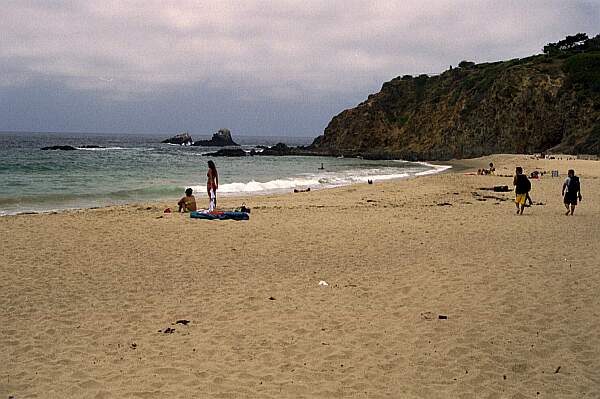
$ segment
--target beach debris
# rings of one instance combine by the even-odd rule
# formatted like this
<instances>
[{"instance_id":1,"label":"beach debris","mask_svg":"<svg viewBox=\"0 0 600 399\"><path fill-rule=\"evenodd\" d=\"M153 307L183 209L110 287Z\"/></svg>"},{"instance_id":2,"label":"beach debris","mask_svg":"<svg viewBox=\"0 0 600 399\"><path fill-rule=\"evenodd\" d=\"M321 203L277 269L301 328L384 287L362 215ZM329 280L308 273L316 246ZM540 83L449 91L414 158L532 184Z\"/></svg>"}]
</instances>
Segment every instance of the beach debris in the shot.
<instances>
[{"instance_id":1,"label":"beach debris","mask_svg":"<svg viewBox=\"0 0 600 399\"><path fill-rule=\"evenodd\" d=\"M131 343L130 348L131 346L131 349L135 350L137 348L137 344L135 343Z\"/></svg>"},{"instance_id":2,"label":"beach debris","mask_svg":"<svg viewBox=\"0 0 600 399\"><path fill-rule=\"evenodd\" d=\"M422 319L427 320L425 321L430 321L434 319L435 317L435 315L431 312L422 312L420 315Z\"/></svg>"},{"instance_id":3,"label":"beach debris","mask_svg":"<svg viewBox=\"0 0 600 399\"><path fill-rule=\"evenodd\" d=\"M270 300L275 300L275 298L271 296L272 297L267 298Z\"/></svg>"},{"instance_id":4,"label":"beach debris","mask_svg":"<svg viewBox=\"0 0 600 399\"><path fill-rule=\"evenodd\" d=\"M447 320L448 318L448 316L446 315L440 315L439 314L438 319L443 320Z\"/></svg>"},{"instance_id":5,"label":"beach debris","mask_svg":"<svg viewBox=\"0 0 600 399\"><path fill-rule=\"evenodd\" d=\"M320 281L319 281L318 285L322 287L326 287L330 285L326 282L327 281L322 280Z\"/></svg>"},{"instance_id":6,"label":"beach debris","mask_svg":"<svg viewBox=\"0 0 600 399\"><path fill-rule=\"evenodd\" d=\"M478 189L481 190L485 190L497 192L510 192L509 186L505 185L501 185L503 186L484 187Z\"/></svg>"},{"instance_id":7,"label":"beach debris","mask_svg":"<svg viewBox=\"0 0 600 399\"><path fill-rule=\"evenodd\" d=\"M175 329L173 328L167 327L169 328L167 328L163 330L158 330L158 332L161 332L167 334L171 334L175 332Z\"/></svg>"},{"instance_id":8,"label":"beach debris","mask_svg":"<svg viewBox=\"0 0 600 399\"><path fill-rule=\"evenodd\" d=\"M171 208L166 208L164 211L164 213L171 213L171 211L172 213Z\"/></svg>"},{"instance_id":9,"label":"beach debris","mask_svg":"<svg viewBox=\"0 0 600 399\"><path fill-rule=\"evenodd\" d=\"M435 205L440 206L452 206L452 204L447 202L442 202L444 203L438 203Z\"/></svg>"},{"instance_id":10,"label":"beach debris","mask_svg":"<svg viewBox=\"0 0 600 399\"><path fill-rule=\"evenodd\" d=\"M310 187L309 187L305 189L294 189L294 191L292 192L297 193L306 192L310 192Z\"/></svg>"},{"instance_id":11,"label":"beach debris","mask_svg":"<svg viewBox=\"0 0 600 399\"><path fill-rule=\"evenodd\" d=\"M554 373L556 374L559 373L559 372L561 368L561 366L558 366Z\"/></svg>"},{"instance_id":12,"label":"beach debris","mask_svg":"<svg viewBox=\"0 0 600 399\"><path fill-rule=\"evenodd\" d=\"M185 319L180 319L175 322L175 324L179 324L186 325L189 323L190 323L190 321Z\"/></svg>"},{"instance_id":13,"label":"beach debris","mask_svg":"<svg viewBox=\"0 0 600 399\"><path fill-rule=\"evenodd\" d=\"M369 179L368 178L368 182L367 180L368 184L373 184L373 180Z\"/></svg>"}]
</instances>

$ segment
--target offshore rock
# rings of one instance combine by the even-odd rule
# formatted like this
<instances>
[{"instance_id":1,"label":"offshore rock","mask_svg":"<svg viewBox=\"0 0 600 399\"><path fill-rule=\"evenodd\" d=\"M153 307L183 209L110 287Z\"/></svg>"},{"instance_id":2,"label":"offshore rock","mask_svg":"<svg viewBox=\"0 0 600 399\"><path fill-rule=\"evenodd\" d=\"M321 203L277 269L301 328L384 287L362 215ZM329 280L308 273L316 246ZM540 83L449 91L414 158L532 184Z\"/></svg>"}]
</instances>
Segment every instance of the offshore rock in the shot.
<instances>
[{"instance_id":1,"label":"offshore rock","mask_svg":"<svg viewBox=\"0 0 600 399\"><path fill-rule=\"evenodd\" d=\"M248 155L244 150L240 148L234 149L229 149L225 148L212 153L205 154L205 156L226 157L243 157Z\"/></svg>"},{"instance_id":2,"label":"offshore rock","mask_svg":"<svg viewBox=\"0 0 600 399\"><path fill-rule=\"evenodd\" d=\"M55 146L50 146L41 148L41 150L57 150L70 151L77 150L77 148L69 145L57 145Z\"/></svg>"},{"instance_id":3,"label":"offshore rock","mask_svg":"<svg viewBox=\"0 0 600 399\"><path fill-rule=\"evenodd\" d=\"M231 132L227 129L220 129L217 133L213 134L212 138L209 140L200 140L193 143L194 146L216 146L220 147L233 146L240 146L232 140Z\"/></svg>"},{"instance_id":4,"label":"offshore rock","mask_svg":"<svg viewBox=\"0 0 600 399\"><path fill-rule=\"evenodd\" d=\"M189 133L185 132L185 133L178 134L170 138L164 140L160 143L176 144L177 145L191 145L193 142L193 140Z\"/></svg>"}]
</instances>

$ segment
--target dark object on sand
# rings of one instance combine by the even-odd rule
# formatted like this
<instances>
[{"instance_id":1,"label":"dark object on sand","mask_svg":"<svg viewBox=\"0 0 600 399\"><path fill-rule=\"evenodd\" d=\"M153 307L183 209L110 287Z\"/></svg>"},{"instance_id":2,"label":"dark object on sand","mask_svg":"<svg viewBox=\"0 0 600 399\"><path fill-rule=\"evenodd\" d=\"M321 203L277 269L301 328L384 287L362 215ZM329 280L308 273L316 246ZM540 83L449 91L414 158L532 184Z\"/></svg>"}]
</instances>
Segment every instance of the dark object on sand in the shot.
<instances>
[{"instance_id":1,"label":"dark object on sand","mask_svg":"<svg viewBox=\"0 0 600 399\"><path fill-rule=\"evenodd\" d=\"M77 148L69 145L58 145L56 146L50 146L41 148L41 150L57 150L70 151L77 150Z\"/></svg>"},{"instance_id":2,"label":"dark object on sand","mask_svg":"<svg viewBox=\"0 0 600 399\"><path fill-rule=\"evenodd\" d=\"M558 366L556 370L555 369L555 374L559 373L559 372L561 368L561 366Z\"/></svg>"},{"instance_id":3,"label":"dark object on sand","mask_svg":"<svg viewBox=\"0 0 600 399\"><path fill-rule=\"evenodd\" d=\"M97 145L83 145L78 148L94 149L101 148L105 148L105 147Z\"/></svg>"},{"instance_id":4,"label":"dark object on sand","mask_svg":"<svg viewBox=\"0 0 600 399\"><path fill-rule=\"evenodd\" d=\"M509 186L505 185L502 186L486 187L479 188L479 190L485 190L497 192L510 192Z\"/></svg>"},{"instance_id":5,"label":"dark object on sand","mask_svg":"<svg viewBox=\"0 0 600 399\"><path fill-rule=\"evenodd\" d=\"M452 206L452 204L447 202L443 202L445 203L438 203L437 206Z\"/></svg>"},{"instance_id":6,"label":"dark object on sand","mask_svg":"<svg viewBox=\"0 0 600 399\"><path fill-rule=\"evenodd\" d=\"M243 204L238 208L237 207L236 212L240 212L249 213L251 212L251 209L245 206L245 204Z\"/></svg>"},{"instance_id":7,"label":"dark object on sand","mask_svg":"<svg viewBox=\"0 0 600 399\"><path fill-rule=\"evenodd\" d=\"M267 298L270 300L275 300L275 298L271 296L272 297Z\"/></svg>"},{"instance_id":8,"label":"dark object on sand","mask_svg":"<svg viewBox=\"0 0 600 399\"><path fill-rule=\"evenodd\" d=\"M179 324L186 325L191 322L189 320L181 319L182 320L178 320L174 323L176 324Z\"/></svg>"},{"instance_id":9,"label":"dark object on sand","mask_svg":"<svg viewBox=\"0 0 600 399\"><path fill-rule=\"evenodd\" d=\"M447 320L448 318L448 316L444 315L439 315L439 316L438 318L442 320Z\"/></svg>"},{"instance_id":10,"label":"dark object on sand","mask_svg":"<svg viewBox=\"0 0 600 399\"><path fill-rule=\"evenodd\" d=\"M171 334L175 332L175 329L173 328L167 327L169 328L167 328L163 331L162 332L166 334ZM159 331L160 333L160 330Z\"/></svg>"},{"instance_id":11,"label":"dark object on sand","mask_svg":"<svg viewBox=\"0 0 600 399\"><path fill-rule=\"evenodd\" d=\"M369 183L367 184L373 184L373 182L370 178L367 182Z\"/></svg>"},{"instance_id":12,"label":"dark object on sand","mask_svg":"<svg viewBox=\"0 0 600 399\"><path fill-rule=\"evenodd\" d=\"M294 189L294 193L307 192L311 191L310 190L310 186L309 188L303 189Z\"/></svg>"},{"instance_id":13,"label":"dark object on sand","mask_svg":"<svg viewBox=\"0 0 600 399\"><path fill-rule=\"evenodd\" d=\"M164 213L171 213L172 212L170 208L166 208L164 211Z\"/></svg>"}]
</instances>

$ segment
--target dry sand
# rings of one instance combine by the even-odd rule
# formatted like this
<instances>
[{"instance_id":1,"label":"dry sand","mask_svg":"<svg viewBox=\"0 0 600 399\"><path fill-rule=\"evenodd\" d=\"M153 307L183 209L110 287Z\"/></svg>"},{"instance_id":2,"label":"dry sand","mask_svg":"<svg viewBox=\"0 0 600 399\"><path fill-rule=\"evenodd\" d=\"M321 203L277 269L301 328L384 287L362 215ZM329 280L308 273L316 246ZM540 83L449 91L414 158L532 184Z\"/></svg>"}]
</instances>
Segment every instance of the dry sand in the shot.
<instances>
[{"instance_id":1,"label":"dry sand","mask_svg":"<svg viewBox=\"0 0 600 399\"><path fill-rule=\"evenodd\" d=\"M252 208L251 219L243 222L193 220L182 214L163 215L164 204L137 205L39 215L0 217L0 398L39 398L565 398L600 397L600 179L600 161L535 160L524 156L499 155L454 163L472 171L494 160L498 174L512 175L515 165L522 165L526 171L559 169L561 178L546 176L533 182L532 199L540 204L526 209L524 216L516 216L512 193L495 193L477 188L513 183L510 177L464 175L464 171L399 181L280 196L224 199L223 206L234 207L244 201ZM565 216L560 193L566 170L572 166L581 178L583 201L572 218ZM173 323L182 319L191 321L186 325Z\"/></svg>"}]
</instances>

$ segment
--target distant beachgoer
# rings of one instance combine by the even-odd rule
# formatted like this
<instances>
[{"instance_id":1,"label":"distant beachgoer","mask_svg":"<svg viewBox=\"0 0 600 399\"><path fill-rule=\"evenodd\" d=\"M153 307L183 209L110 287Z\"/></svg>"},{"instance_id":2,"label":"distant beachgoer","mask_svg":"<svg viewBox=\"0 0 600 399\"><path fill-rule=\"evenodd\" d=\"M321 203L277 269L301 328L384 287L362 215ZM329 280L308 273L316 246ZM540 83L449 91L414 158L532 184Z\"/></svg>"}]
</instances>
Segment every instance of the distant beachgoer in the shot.
<instances>
[{"instance_id":1,"label":"distant beachgoer","mask_svg":"<svg viewBox=\"0 0 600 399\"><path fill-rule=\"evenodd\" d=\"M185 192L185 196L180 199L178 203L179 208L179 212L187 212L196 211L197 209L195 198L192 194L193 190L191 188L187 188Z\"/></svg>"},{"instance_id":2,"label":"distant beachgoer","mask_svg":"<svg viewBox=\"0 0 600 399\"><path fill-rule=\"evenodd\" d=\"M495 168L493 163L491 161L489 164L489 174L495 174Z\"/></svg>"},{"instance_id":3,"label":"distant beachgoer","mask_svg":"<svg viewBox=\"0 0 600 399\"><path fill-rule=\"evenodd\" d=\"M216 195L219 183L218 178L218 173L215 165L213 161L209 159L208 163L207 182L207 190L209 201L209 210L212 211L216 207L217 199Z\"/></svg>"},{"instance_id":4,"label":"distant beachgoer","mask_svg":"<svg viewBox=\"0 0 600 399\"><path fill-rule=\"evenodd\" d=\"M562 188L562 194L564 198L564 204L567 211L564 215L573 215L575 208L577 204L577 200L581 201L582 199L580 188L580 184L579 177L575 175L573 168L568 171L568 176L565 181Z\"/></svg>"},{"instance_id":5,"label":"distant beachgoer","mask_svg":"<svg viewBox=\"0 0 600 399\"><path fill-rule=\"evenodd\" d=\"M515 202L517 209L517 214L521 214L522 216L528 194L531 189L531 184L527 176L523 174L523 171L521 167L516 167L516 173L513 180L513 184L515 187Z\"/></svg>"}]
</instances>

